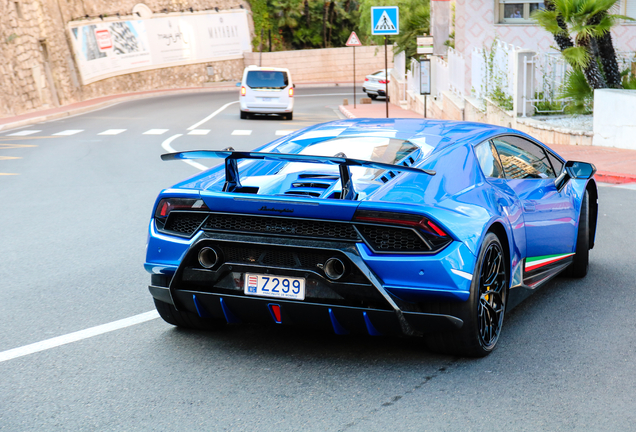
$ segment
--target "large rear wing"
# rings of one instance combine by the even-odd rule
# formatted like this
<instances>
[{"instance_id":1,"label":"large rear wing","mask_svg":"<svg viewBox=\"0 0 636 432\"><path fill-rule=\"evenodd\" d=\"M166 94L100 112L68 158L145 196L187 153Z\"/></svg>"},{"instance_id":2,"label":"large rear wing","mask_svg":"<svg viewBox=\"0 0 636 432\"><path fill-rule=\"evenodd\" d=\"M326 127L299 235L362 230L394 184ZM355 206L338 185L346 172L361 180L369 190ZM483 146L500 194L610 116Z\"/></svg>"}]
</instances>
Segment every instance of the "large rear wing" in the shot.
<instances>
[{"instance_id":1,"label":"large rear wing","mask_svg":"<svg viewBox=\"0 0 636 432\"><path fill-rule=\"evenodd\" d=\"M354 200L356 196L349 167L354 166L386 170L403 171L431 175L435 175L435 171L407 166L348 158L337 155L332 157L294 154L258 152L247 152L228 150L195 150L165 154L161 155L162 160L181 160L190 159L221 158L225 159L225 183L222 191L231 192L241 188L237 161L241 159L251 159L273 161L314 163L321 164L338 165L339 169L342 188L341 199Z\"/></svg>"}]
</instances>

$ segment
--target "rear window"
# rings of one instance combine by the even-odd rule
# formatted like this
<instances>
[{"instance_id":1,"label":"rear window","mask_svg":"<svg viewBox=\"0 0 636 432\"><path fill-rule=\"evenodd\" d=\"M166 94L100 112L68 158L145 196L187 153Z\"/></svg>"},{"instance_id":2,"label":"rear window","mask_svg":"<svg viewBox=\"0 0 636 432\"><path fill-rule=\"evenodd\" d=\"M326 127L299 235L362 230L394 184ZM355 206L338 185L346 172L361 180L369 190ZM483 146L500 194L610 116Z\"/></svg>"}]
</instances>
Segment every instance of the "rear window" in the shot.
<instances>
[{"instance_id":1,"label":"rear window","mask_svg":"<svg viewBox=\"0 0 636 432\"><path fill-rule=\"evenodd\" d=\"M288 77L286 72L280 71L248 71L246 81L247 86L253 89L285 89L288 85Z\"/></svg>"}]
</instances>

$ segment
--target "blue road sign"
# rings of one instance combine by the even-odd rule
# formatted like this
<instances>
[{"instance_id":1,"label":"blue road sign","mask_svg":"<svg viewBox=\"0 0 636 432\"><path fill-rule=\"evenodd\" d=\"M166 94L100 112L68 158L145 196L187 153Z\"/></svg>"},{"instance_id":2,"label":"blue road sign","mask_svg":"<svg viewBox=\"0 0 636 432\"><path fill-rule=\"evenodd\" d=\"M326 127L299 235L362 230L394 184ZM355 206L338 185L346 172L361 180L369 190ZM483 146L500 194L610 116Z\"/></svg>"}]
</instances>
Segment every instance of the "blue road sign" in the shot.
<instances>
[{"instance_id":1,"label":"blue road sign","mask_svg":"<svg viewBox=\"0 0 636 432\"><path fill-rule=\"evenodd\" d=\"M396 6L385 6L383 7L371 7L371 13L372 35L399 35L399 8Z\"/></svg>"}]
</instances>

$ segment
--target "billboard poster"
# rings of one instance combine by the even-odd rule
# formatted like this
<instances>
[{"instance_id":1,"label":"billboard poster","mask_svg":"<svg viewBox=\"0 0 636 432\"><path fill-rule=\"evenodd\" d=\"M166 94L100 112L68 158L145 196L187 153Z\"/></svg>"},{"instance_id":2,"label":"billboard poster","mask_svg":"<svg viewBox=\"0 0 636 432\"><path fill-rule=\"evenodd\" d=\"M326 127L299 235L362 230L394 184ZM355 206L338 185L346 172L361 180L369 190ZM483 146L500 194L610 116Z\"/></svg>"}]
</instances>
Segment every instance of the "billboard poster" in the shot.
<instances>
[{"instance_id":1,"label":"billboard poster","mask_svg":"<svg viewBox=\"0 0 636 432\"><path fill-rule=\"evenodd\" d=\"M163 16L159 18L94 22L88 24L72 23L69 29L82 82L86 84L114 76L151 69L220 60L242 58L244 51L251 51L251 42L246 11L240 11Z\"/></svg>"}]
</instances>

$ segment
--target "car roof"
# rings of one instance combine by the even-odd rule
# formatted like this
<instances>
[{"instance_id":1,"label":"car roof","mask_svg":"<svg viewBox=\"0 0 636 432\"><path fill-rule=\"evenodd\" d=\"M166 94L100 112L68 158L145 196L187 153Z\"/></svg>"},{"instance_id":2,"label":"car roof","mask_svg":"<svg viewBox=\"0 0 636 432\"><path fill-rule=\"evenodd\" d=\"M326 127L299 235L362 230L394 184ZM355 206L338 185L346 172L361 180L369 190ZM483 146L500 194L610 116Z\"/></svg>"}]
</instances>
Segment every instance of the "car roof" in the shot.
<instances>
[{"instance_id":1,"label":"car roof","mask_svg":"<svg viewBox=\"0 0 636 432\"><path fill-rule=\"evenodd\" d=\"M288 135L284 141L299 141L318 142L327 139L358 137L365 136L391 138L405 140L420 144L424 143L432 148L437 149L459 142L477 144L493 136L504 134L520 134L518 131L488 124L457 121L418 119L414 118L390 119L380 119L361 118L357 119L340 120L316 125Z\"/></svg>"}]
</instances>

